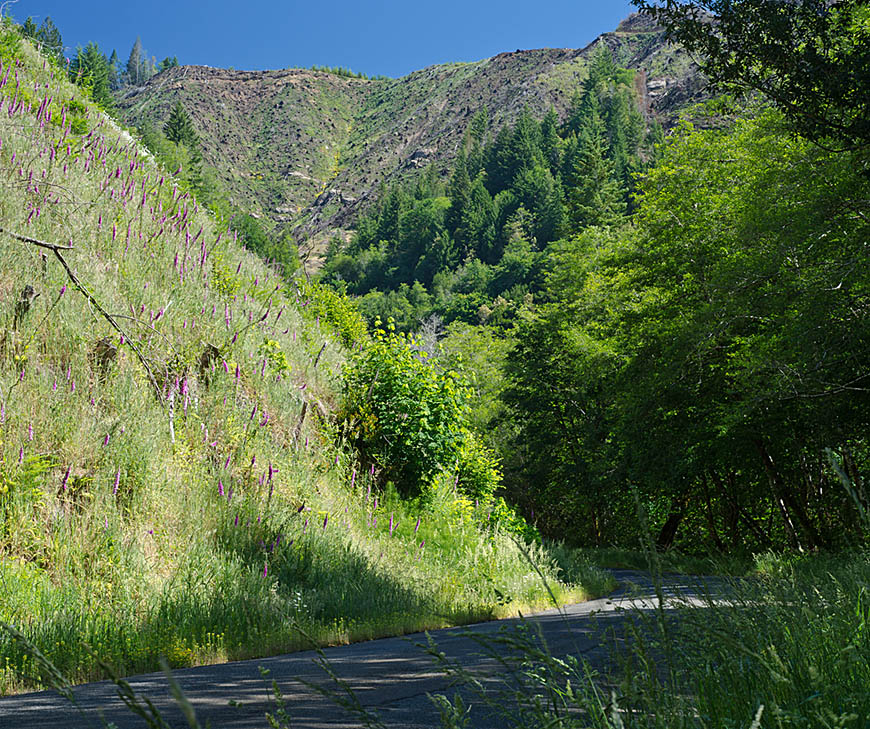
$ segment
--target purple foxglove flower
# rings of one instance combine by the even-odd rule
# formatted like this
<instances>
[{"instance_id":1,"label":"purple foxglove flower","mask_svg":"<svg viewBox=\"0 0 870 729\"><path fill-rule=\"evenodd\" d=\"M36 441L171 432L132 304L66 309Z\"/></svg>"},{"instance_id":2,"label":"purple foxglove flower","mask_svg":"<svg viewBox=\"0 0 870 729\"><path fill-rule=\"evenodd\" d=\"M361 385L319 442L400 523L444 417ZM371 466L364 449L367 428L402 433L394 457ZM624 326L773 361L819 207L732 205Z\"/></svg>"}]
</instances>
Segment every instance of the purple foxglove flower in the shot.
<instances>
[{"instance_id":1,"label":"purple foxglove flower","mask_svg":"<svg viewBox=\"0 0 870 729\"><path fill-rule=\"evenodd\" d=\"M118 468L116 474L113 487L113 492L112 490L113 495L116 495L119 487L120 477L122 469Z\"/></svg>"}]
</instances>

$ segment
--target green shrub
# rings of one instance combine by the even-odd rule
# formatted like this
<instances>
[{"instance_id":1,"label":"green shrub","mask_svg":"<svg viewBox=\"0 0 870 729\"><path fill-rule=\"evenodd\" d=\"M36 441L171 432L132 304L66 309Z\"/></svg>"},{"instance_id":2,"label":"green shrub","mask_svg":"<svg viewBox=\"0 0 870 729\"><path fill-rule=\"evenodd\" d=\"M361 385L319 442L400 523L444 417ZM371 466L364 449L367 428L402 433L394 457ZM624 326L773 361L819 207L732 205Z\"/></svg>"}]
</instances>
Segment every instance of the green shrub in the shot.
<instances>
[{"instance_id":1,"label":"green shrub","mask_svg":"<svg viewBox=\"0 0 870 729\"><path fill-rule=\"evenodd\" d=\"M494 460L475 440L468 427L470 389L456 370L436 368L405 334L397 334L391 319L386 330L378 328L371 343L353 354L344 372L344 404L343 419L348 430L366 458L379 465L385 477L396 482L400 491L407 495L421 492L441 472L457 470L456 480L477 498L490 496L500 477Z\"/></svg>"},{"instance_id":2,"label":"green shrub","mask_svg":"<svg viewBox=\"0 0 870 729\"><path fill-rule=\"evenodd\" d=\"M327 286L314 282L306 281L299 284L299 296L303 299L304 311L310 319L316 319L322 321L333 329L345 346L351 347L364 340L368 336L365 322L354 304L344 295Z\"/></svg>"}]
</instances>

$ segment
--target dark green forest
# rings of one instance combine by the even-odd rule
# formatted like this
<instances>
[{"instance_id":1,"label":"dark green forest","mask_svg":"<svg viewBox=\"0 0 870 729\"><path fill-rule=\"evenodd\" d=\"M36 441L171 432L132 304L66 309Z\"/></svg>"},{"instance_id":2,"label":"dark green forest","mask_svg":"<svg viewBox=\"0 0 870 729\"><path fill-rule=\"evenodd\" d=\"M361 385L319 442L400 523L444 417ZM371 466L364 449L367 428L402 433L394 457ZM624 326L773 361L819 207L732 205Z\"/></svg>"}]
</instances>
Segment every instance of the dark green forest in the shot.
<instances>
[{"instance_id":1,"label":"dark green forest","mask_svg":"<svg viewBox=\"0 0 870 729\"><path fill-rule=\"evenodd\" d=\"M574 95L567 119L561 122L553 110L539 121L526 111L514 125L503 125L493 140L486 135L489 124L486 108L474 115L449 179L442 181L433 168L411 188L397 186L384 191L377 205L357 222L357 232L348 246L332 245L321 277L358 297L361 309L370 321L392 316L403 331L415 330L423 320L436 315L445 325L457 320L494 326L511 326L520 311L542 295L550 244L590 226L616 224L632 209L636 174L649 167L662 134L660 126L641 117L633 96L633 71L616 67L608 51L601 49L591 63L588 77Z\"/></svg>"}]
</instances>

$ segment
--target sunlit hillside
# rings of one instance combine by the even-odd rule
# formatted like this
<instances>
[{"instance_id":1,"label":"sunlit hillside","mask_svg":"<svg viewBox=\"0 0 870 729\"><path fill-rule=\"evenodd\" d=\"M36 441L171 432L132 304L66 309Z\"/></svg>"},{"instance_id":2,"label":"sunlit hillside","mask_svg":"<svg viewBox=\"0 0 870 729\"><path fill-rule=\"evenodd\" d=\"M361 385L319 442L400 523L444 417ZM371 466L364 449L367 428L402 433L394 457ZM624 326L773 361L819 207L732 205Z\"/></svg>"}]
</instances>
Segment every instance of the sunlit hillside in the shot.
<instances>
[{"instance_id":1,"label":"sunlit hillside","mask_svg":"<svg viewBox=\"0 0 870 729\"><path fill-rule=\"evenodd\" d=\"M475 503L449 488L412 502L383 487L375 464L362 466L334 424L346 352L368 346L364 325L346 301L325 289L281 276L237 245L225 221L216 220L128 134L95 107L7 23L0 31L0 314L4 322L0 351L0 620L17 626L69 676L78 681L102 675L97 658L124 673L154 669L161 654L175 666L286 651L315 640L343 641L477 618L547 601L545 588L518 546L499 528L491 527L491 503ZM0 690L9 691L41 683L19 646L0 636ZM559 582L551 559L532 546L532 556L563 597L581 592Z\"/></svg>"}]
</instances>

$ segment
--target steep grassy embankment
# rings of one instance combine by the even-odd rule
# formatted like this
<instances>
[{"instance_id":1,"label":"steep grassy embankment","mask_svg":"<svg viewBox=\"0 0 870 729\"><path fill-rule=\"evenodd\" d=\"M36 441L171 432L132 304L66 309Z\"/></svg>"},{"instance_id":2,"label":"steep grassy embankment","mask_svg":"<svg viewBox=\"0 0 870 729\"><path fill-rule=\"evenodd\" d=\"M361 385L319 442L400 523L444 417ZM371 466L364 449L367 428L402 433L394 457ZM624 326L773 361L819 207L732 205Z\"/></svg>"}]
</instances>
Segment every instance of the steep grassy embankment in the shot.
<instances>
[{"instance_id":1,"label":"steep grassy embankment","mask_svg":"<svg viewBox=\"0 0 870 729\"><path fill-rule=\"evenodd\" d=\"M449 492L412 503L380 491L370 471L361 472L352 451L335 444L331 422L344 353L333 328L323 318L343 305L322 290L286 282L246 252L125 133L91 104L8 25L0 26L0 313L4 323L0 349L0 621L16 625L70 678L80 681L103 675L95 654L123 673L155 669L162 654L175 666L286 651L305 644L299 627L319 641L344 641L478 618L546 602L546 591L510 538L488 527L486 511ZM0 640L0 692L40 685L27 656L2 633ZM533 548L533 556L560 596L578 595L582 589L559 583L550 558ZM346 311L343 338L366 337Z\"/></svg>"}]
</instances>

